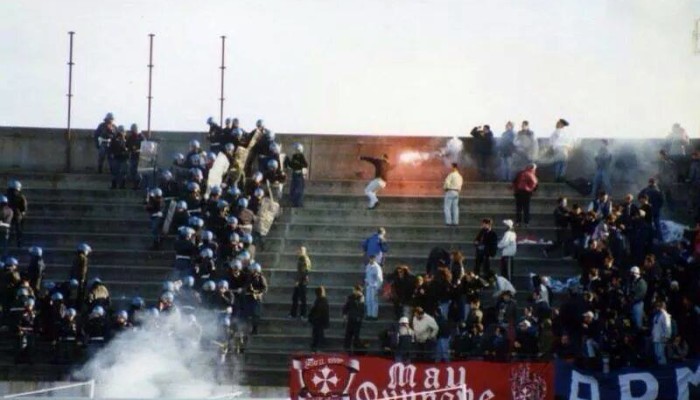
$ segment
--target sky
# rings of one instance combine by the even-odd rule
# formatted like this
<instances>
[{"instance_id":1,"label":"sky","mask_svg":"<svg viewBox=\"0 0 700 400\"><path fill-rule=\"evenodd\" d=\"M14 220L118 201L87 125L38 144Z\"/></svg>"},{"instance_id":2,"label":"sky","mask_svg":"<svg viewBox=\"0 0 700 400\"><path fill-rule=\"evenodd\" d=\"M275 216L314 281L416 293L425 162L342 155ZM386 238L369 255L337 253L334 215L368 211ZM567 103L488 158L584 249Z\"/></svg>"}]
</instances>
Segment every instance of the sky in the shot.
<instances>
[{"instance_id":1,"label":"sky","mask_svg":"<svg viewBox=\"0 0 700 400\"><path fill-rule=\"evenodd\" d=\"M114 113L118 124L146 126L148 70L148 33L155 33L154 50L152 130L205 130L207 116L219 118L221 35L226 35L225 116L238 117L248 130L261 117L276 132L313 133L450 136L467 134L474 125L490 124L499 133L507 121L529 120L537 135L549 135L557 118L567 118L573 131L583 137L655 137L665 135L673 123L680 122L692 137L700 135L700 55L694 55L693 27L700 14L700 0L352 0L101 0L27 0L0 2L0 126L33 126L62 127L66 126L68 31L75 30L73 127L94 128L109 110Z\"/></svg>"}]
</instances>

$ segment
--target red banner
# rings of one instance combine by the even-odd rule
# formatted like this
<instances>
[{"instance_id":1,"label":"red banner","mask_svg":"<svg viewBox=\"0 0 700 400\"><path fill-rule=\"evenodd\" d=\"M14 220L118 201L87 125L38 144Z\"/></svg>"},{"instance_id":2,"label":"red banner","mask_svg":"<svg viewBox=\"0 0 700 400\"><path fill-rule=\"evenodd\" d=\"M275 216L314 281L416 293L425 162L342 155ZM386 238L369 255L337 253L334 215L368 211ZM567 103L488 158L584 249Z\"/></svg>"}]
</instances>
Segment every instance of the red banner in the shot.
<instances>
[{"instance_id":1,"label":"red banner","mask_svg":"<svg viewBox=\"0 0 700 400\"><path fill-rule=\"evenodd\" d=\"M377 400L387 398L406 400L433 399L476 400L506 399L517 400L554 400L554 366L550 363L521 362L503 363L480 361L465 361L439 364L425 363L406 364L379 357L338 355L334 354L314 354L294 357L289 372L290 398L295 399L326 399Z\"/></svg>"}]
</instances>

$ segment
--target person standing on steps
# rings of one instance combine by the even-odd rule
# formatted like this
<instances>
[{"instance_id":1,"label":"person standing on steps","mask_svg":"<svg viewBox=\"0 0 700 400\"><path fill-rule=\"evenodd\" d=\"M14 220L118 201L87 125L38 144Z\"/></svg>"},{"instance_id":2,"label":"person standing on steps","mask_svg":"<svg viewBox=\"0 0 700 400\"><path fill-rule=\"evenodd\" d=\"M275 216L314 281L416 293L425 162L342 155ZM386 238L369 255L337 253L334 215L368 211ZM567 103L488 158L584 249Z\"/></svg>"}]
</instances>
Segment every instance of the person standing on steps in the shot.
<instances>
[{"instance_id":1,"label":"person standing on steps","mask_svg":"<svg viewBox=\"0 0 700 400\"><path fill-rule=\"evenodd\" d=\"M298 250L297 269L297 274L292 299L292 304L289 316L291 318L297 318L297 314L301 318L305 318L307 309L307 289L309 281L309 275L312 265L311 261L307 253L306 247L300 246Z\"/></svg>"},{"instance_id":2,"label":"person standing on steps","mask_svg":"<svg viewBox=\"0 0 700 400\"><path fill-rule=\"evenodd\" d=\"M510 182L512 178L513 155L515 151L515 143L516 135L513 122L508 121L506 125L505 130L501 135L498 145L498 152L500 159L500 180L504 182Z\"/></svg>"},{"instance_id":3,"label":"person standing on steps","mask_svg":"<svg viewBox=\"0 0 700 400\"><path fill-rule=\"evenodd\" d=\"M342 310L345 323L344 350L350 352L354 349L362 348L362 344L360 340L360 331L365 312L364 298L362 294L362 287L356 284L353 288L352 293L348 296Z\"/></svg>"},{"instance_id":4,"label":"person standing on steps","mask_svg":"<svg viewBox=\"0 0 700 400\"><path fill-rule=\"evenodd\" d=\"M491 271L490 262L491 257L495 256L497 251L498 239L497 234L492 229L492 219L486 218L481 220L481 228L474 241L476 252L474 271L477 275L481 275L481 268L484 267L484 273L489 276Z\"/></svg>"},{"instance_id":5,"label":"person standing on steps","mask_svg":"<svg viewBox=\"0 0 700 400\"><path fill-rule=\"evenodd\" d=\"M550 150L553 161L555 178L555 182L563 182L565 178L567 164L570 153L573 147L573 139L570 134L565 131L565 128L569 126L569 123L564 119L559 119L556 123L555 130L550 137Z\"/></svg>"},{"instance_id":6,"label":"person standing on steps","mask_svg":"<svg viewBox=\"0 0 700 400\"><path fill-rule=\"evenodd\" d=\"M8 252L9 243L11 227L13 219L13 213L12 209L9 205L9 201L7 197L3 195L0 195L0 255L3 259L7 256Z\"/></svg>"},{"instance_id":7,"label":"person standing on steps","mask_svg":"<svg viewBox=\"0 0 700 400\"><path fill-rule=\"evenodd\" d=\"M365 268L365 276L364 281L365 285L366 315L366 319L374 321L378 320L379 302L379 295L383 282L383 272L381 266L376 260L376 256L370 256L369 261Z\"/></svg>"},{"instance_id":8,"label":"person standing on steps","mask_svg":"<svg viewBox=\"0 0 700 400\"><path fill-rule=\"evenodd\" d=\"M95 145L98 152L98 158L97 162L98 166L98 172L100 175L103 171L103 166L108 154L109 143L116 134L116 126L114 123L114 117L111 112L107 113L102 123L99 124L93 135Z\"/></svg>"},{"instance_id":9,"label":"person standing on steps","mask_svg":"<svg viewBox=\"0 0 700 400\"><path fill-rule=\"evenodd\" d=\"M302 143L295 143L293 147L294 149L294 154L290 157L286 157L284 161L284 169L291 169L290 200L293 207L303 207L303 199L305 184L305 175L309 166L304 154L304 149Z\"/></svg>"},{"instance_id":10,"label":"person standing on steps","mask_svg":"<svg viewBox=\"0 0 700 400\"><path fill-rule=\"evenodd\" d=\"M13 211L11 226L15 236L16 246L21 249L22 243L24 219L28 209L28 203L26 198L22 193L22 185L20 181L14 179L9 182L6 194L8 205Z\"/></svg>"},{"instance_id":11,"label":"person standing on steps","mask_svg":"<svg viewBox=\"0 0 700 400\"><path fill-rule=\"evenodd\" d=\"M366 239L365 240L362 245L366 260L370 259L371 257L375 257L376 262L380 265L383 265L385 260L385 255L388 251L388 244L386 240L386 231L383 227L379 227L376 233Z\"/></svg>"},{"instance_id":12,"label":"person standing on steps","mask_svg":"<svg viewBox=\"0 0 700 400\"><path fill-rule=\"evenodd\" d=\"M85 243L81 243L77 248L70 274L70 280L76 280L78 285L77 290L77 297L75 301L75 308L79 313L85 300L87 280L88 270L88 258L92 250L90 246Z\"/></svg>"},{"instance_id":13,"label":"person standing on steps","mask_svg":"<svg viewBox=\"0 0 700 400\"><path fill-rule=\"evenodd\" d=\"M513 187L516 206L516 226L520 226L522 222L527 229L527 227L530 221L530 202L533 192L538 188L538 180L536 174L536 164L532 163L523 170L518 173L513 181Z\"/></svg>"},{"instance_id":14,"label":"person standing on steps","mask_svg":"<svg viewBox=\"0 0 700 400\"><path fill-rule=\"evenodd\" d=\"M514 260L517 250L517 236L514 227L513 220L507 219L502 222L508 229L503 235L497 246L500 251L501 249L501 275L505 277L510 281L512 281L512 277L514 264Z\"/></svg>"},{"instance_id":15,"label":"person standing on steps","mask_svg":"<svg viewBox=\"0 0 700 400\"><path fill-rule=\"evenodd\" d=\"M365 189L365 194L368 198L369 202L368 207L369 211L379 206L379 201L377 195L378 191L386 187L388 180L388 173L391 168L391 165L388 160L389 159L387 154L383 154L381 158L376 158L365 156L360 157L360 160L369 162L374 166L375 170L374 179L369 182Z\"/></svg>"},{"instance_id":16,"label":"person standing on steps","mask_svg":"<svg viewBox=\"0 0 700 400\"><path fill-rule=\"evenodd\" d=\"M445 224L448 226L457 226L459 223L459 198L461 189L463 185L463 179L459 171L457 163L452 163L452 169L446 178L443 184L443 189L445 193L444 198L444 202Z\"/></svg>"},{"instance_id":17,"label":"person standing on steps","mask_svg":"<svg viewBox=\"0 0 700 400\"><path fill-rule=\"evenodd\" d=\"M322 346L324 341L325 329L329 328L330 324L330 311L325 289L322 285L315 289L316 299L309 313L308 320L312 327L312 339L311 350L315 352Z\"/></svg>"},{"instance_id":18,"label":"person standing on steps","mask_svg":"<svg viewBox=\"0 0 700 400\"><path fill-rule=\"evenodd\" d=\"M112 182L111 189L116 189L118 184L120 189L125 189L127 170L127 162L129 155L126 141L125 132L123 126L119 126L117 134L111 141L109 147L109 157L112 174Z\"/></svg>"}]
</instances>

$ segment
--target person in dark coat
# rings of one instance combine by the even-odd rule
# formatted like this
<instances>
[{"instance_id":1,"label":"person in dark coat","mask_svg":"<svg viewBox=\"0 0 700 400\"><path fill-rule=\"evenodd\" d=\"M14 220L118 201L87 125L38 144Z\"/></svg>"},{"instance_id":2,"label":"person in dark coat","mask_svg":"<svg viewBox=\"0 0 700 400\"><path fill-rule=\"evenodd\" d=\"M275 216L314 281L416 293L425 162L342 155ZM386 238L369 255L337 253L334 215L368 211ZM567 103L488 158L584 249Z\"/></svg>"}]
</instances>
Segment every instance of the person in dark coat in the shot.
<instances>
[{"instance_id":1,"label":"person in dark coat","mask_svg":"<svg viewBox=\"0 0 700 400\"><path fill-rule=\"evenodd\" d=\"M116 137L111 140L109 147L109 157L112 174L112 182L111 189L116 189L118 184L121 189L125 189L127 170L127 163L129 156L124 128L119 126Z\"/></svg>"},{"instance_id":2,"label":"person in dark coat","mask_svg":"<svg viewBox=\"0 0 700 400\"><path fill-rule=\"evenodd\" d=\"M353 288L353 291L347 298L342 310L346 325L344 341L344 349L349 352L353 347L356 349L362 346L360 340L360 331L365 312L364 297L362 293L363 291L361 286L357 285Z\"/></svg>"},{"instance_id":3,"label":"person in dark coat","mask_svg":"<svg viewBox=\"0 0 700 400\"><path fill-rule=\"evenodd\" d=\"M45 264L43 258L43 250L39 247L34 246L29 249L31 257L27 272L27 276L29 280L30 286L36 293L39 293L41 289L43 276L44 278Z\"/></svg>"},{"instance_id":4,"label":"person in dark coat","mask_svg":"<svg viewBox=\"0 0 700 400\"><path fill-rule=\"evenodd\" d=\"M330 315L329 304L326 295L325 289L322 285L315 289L316 297L315 301L309 313L308 320L312 327L312 339L311 350L315 352L323 344L325 329L329 328L330 324Z\"/></svg>"},{"instance_id":5,"label":"person in dark coat","mask_svg":"<svg viewBox=\"0 0 700 400\"><path fill-rule=\"evenodd\" d=\"M648 182L648 186L640 191L638 198L645 194L648 198L652 213L651 217L653 224L654 235L659 239L661 239L660 221L661 217L661 210L664 204L663 194L657 185L655 178L650 178Z\"/></svg>"},{"instance_id":6,"label":"person in dark coat","mask_svg":"<svg viewBox=\"0 0 700 400\"><path fill-rule=\"evenodd\" d=\"M474 241L474 244L476 248L476 257L474 271L477 275L480 275L482 266L484 267L484 271L488 274L491 270L490 265L490 258L495 256L497 251L498 238L496 233L492 229L492 219L486 218L481 220L481 229L478 233Z\"/></svg>"},{"instance_id":7,"label":"person in dark coat","mask_svg":"<svg viewBox=\"0 0 700 400\"><path fill-rule=\"evenodd\" d=\"M487 181L491 176L490 172L491 157L493 152L494 142L493 134L488 124L481 127L474 127L470 133L473 139L473 143L472 152L476 160L477 167L480 180Z\"/></svg>"}]
</instances>

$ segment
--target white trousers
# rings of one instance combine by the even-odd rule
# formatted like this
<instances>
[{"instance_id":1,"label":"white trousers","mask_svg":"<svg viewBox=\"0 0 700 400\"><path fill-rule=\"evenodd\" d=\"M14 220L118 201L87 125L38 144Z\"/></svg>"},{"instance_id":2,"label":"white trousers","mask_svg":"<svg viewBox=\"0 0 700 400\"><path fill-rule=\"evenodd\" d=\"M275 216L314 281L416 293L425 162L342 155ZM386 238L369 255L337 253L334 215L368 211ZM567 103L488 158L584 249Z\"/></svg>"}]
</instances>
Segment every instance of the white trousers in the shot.
<instances>
[{"instance_id":1,"label":"white trousers","mask_svg":"<svg viewBox=\"0 0 700 400\"><path fill-rule=\"evenodd\" d=\"M448 225L455 225L459 224L459 192L454 190L450 190L445 192L444 199L444 205L445 223Z\"/></svg>"},{"instance_id":2,"label":"white trousers","mask_svg":"<svg viewBox=\"0 0 700 400\"><path fill-rule=\"evenodd\" d=\"M378 201L377 194L378 191L386 187L386 182L380 178L376 178L369 182L365 189L365 193L368 198L369 202L369 208L374 207Z\"/></svg>"}]
</instances>

